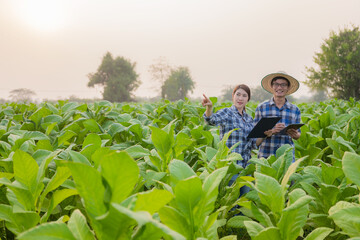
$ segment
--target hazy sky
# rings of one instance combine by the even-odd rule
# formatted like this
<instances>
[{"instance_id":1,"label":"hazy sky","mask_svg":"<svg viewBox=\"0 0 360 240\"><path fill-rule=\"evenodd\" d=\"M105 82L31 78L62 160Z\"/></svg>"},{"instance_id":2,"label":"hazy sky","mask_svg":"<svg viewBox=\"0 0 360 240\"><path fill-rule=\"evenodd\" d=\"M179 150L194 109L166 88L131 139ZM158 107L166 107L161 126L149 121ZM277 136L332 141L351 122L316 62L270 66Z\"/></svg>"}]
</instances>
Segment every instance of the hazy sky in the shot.
<instances>
[{"instance_id":1,"label":"hazy sky","mask_svg":"<svg viewBox=\"0 0 360 240\"><path fill-rule=\"evenodd\" d=\"M204 93L210 96L219 96L224 86L244 83L252 87L258 86L262 77L271 72L284 71L301 81L305 81L305 66L314 66L313 57L332 30L336 32L352 25L360 26L360 0L190 0L108 0L104 1L78 0L0 0L0 98L8 98L11 90L19 88L27 88L37 92L36 99L46 99L66 98L72 95L83 98L101 97L101 89L87 88L87 74L95 72L100 64L103 56L108 50L114 57L121 56L137 63L136 70L142 83L136 92L137 96L152 97L158 94L154 87L156 85L148 72L150 66L160 57L165 57L172 66L185 66L189 68L197 87L190 96L199 97ZM302 83L295 97L309 94L308 88Z\"/></svg>"}]
</instances>

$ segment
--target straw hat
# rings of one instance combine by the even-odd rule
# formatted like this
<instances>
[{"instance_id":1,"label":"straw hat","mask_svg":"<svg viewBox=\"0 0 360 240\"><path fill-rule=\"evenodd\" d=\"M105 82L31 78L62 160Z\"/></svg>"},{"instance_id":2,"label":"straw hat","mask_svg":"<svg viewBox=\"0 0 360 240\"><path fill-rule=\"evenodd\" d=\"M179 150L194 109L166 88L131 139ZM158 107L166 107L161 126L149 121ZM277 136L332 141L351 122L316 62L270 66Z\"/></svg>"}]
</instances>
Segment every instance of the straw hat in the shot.
<instances>
[{"instance_id":1,"label":"straw hat","mask_svg":"<svg viewBox=\"0 0 360 240\"><path fill-rule=\"evenodd\" d=\"M287 95L289 95L297 91L299 87L299 82L293 77L289 75L284 72L279 72L275 73L272 73L267 75L262 79L261 84L264 89L269 92L273 94L274 92L271 83L272 79L273 79L276 77L282 77L287 79L290 83L290 85L286 94Z\"/></svg>"}]
</instances>

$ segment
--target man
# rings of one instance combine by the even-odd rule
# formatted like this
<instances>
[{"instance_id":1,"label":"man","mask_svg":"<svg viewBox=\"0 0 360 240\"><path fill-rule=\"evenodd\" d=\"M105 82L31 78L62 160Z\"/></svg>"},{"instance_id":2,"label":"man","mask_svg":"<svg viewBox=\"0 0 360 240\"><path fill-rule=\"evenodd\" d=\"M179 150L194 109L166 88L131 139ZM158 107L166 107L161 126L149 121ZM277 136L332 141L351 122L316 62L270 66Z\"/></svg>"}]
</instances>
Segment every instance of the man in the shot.
<instances>
[{"instance_id":1,"label":"man","mask_svg":"<svg viewBox=\"0 0 360 240\"><path fill-rule=\"evenodd\" d=\"M261 82L262 87L267 91L273 94L273 98L258 105L255 112L255 123L257 123L261 118L266 117L276 116L281 118L274 128L267 131L265 131L266 138L260 139L257 140L257 145L260 144L259 148L258 157L262 157L267 158L272 155L276 155L276 151L282 144L289 144L294 146L292 139L299 140L301 133L295 129L288 129L284 136L278 133L290 124L300 123L301 115L299 108L287 100L286 96L295 92L299 87L299 82L294 78L282 72L270 74L264 77Z\"/></svg>"}]
</instances>

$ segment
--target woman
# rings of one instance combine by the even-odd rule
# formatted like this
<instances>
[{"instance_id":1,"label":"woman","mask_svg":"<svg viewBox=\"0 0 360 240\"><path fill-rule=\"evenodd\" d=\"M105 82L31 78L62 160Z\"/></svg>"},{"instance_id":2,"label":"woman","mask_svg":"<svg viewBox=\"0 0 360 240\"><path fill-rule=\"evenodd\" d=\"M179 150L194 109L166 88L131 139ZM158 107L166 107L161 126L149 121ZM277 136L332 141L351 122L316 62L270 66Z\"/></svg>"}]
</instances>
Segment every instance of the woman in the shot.
<instances>
[{"instance_id":1,"label":"woman","mask_svg":"<svg viewBox=\"0 0 360 240\"><path fill-rule=\"evenodd\" d=\"M212 113L213 105L211 101L203 94L204 98L202 101L202 105L206 107L206 110L204 114L204 118L206 122L212 125L220 126L220 138L222 139L225 133L237 128L229 137L226 144L229 149L235 144L239 142L241 143L232 151L241 154L243 161L241 161L241 165L244 169L247 165L248 161L251 157L251 149L256 148L256 139L248 139L247 137L250 132L254 126L254 121L250 115L246 113L246 105L250 99L251 95L249 87L246 85L242 84L235 87L232 94L232 98L233 104L231 107L222 109L216 112L217 113Z\"/></svg>"}]
</instances>

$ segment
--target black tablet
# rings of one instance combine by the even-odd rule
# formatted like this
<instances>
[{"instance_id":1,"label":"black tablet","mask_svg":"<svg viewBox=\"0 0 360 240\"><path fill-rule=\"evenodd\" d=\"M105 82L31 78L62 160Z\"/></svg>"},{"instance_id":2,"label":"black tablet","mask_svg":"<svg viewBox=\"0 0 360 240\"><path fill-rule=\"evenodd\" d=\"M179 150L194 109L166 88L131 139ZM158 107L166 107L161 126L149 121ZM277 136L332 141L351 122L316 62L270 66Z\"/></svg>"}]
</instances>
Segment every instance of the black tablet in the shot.
<instances>
[{"instance_id":1,"label":"black tablet","mask_svg":"<svg viewBox=\"0 0 360 240\"><path fill-rule=\"evenodd\" d=\"M303 123L298 123L300 124L291 124L286 127L277 134L282 135L286 135L287 133L285 132L289 129L298 129L304 125Z\"/></svg>"},{"instance_id":2,"label":"black tablet","mask_svg":"<svg viewBox=\"0 0 360 240\"><path fill-rule=\"evenodd\" d=\"M263 138L267 136L263 133L266 131L272 129L275 125L281 118L282 117L264 117L259 120L259 121L254 127L248 135L247 138Z\"/></svg>"}]
</instances>

